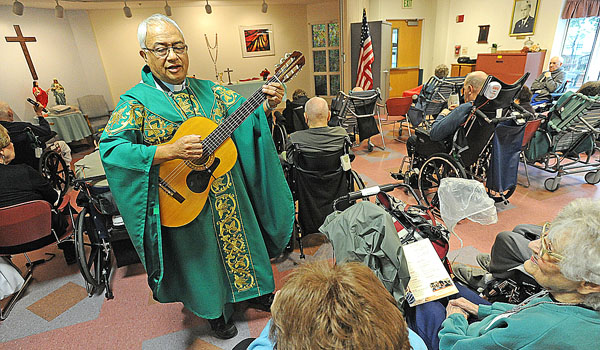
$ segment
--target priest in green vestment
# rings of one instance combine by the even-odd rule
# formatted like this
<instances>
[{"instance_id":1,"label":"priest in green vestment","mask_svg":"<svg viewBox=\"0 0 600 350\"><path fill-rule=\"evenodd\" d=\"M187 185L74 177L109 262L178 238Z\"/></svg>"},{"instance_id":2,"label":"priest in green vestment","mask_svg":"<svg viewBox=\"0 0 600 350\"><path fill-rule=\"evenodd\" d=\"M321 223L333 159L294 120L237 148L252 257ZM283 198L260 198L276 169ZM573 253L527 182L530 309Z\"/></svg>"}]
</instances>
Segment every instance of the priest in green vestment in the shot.
<instances>
[{"instance_id":1,"label":"priest in green vestment","mask_svg":"<svg viewBox=\"0 0 600 350\"><path fill-rule=\"evenodd\" d=\"M138 33L141 49L140 54L146 63L141 72L142 80L121 96L100 140L100 151L109 184L134 245L148 274L148 281L155 299L161 302L181 302L196 315L209 320L218 337L231 338L238 333L231 320L232 304L246 300L269 307L274 284L270 258L279 254L290 239L294 217L294 205L270 135L265 114L281 102L283 91L281 84L271 83L261 89L268 97L264 104L251 114L233 133L232 138L238 150L237 162L231 170L212 182L207 200L200 214L190 223L180 227L161 227L159 199L159 165L171 159L195 160L201 157L204 134L183 136L171 144L162 144L172 138L181 123L190 118L208 118L218 124L234 112L245 100L238 94L210 81L186 77L189 60L183 34L175 22L162 15L153 15L140 24Z\"/></svg>"}]
</instances>

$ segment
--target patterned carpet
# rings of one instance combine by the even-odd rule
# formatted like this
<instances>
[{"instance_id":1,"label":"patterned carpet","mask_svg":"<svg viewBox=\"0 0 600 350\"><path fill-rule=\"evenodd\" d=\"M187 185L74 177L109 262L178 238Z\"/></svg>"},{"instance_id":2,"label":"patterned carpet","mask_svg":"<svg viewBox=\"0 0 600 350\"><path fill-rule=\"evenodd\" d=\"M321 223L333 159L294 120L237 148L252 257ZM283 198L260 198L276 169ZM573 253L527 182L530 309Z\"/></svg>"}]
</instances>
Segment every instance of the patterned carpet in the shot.
<instances>
[{"instance_id":1,"label":"patterned carpet","mask_svg":"<svg viewBox=\"0 0 600 350\"><path fill-rule=\"evenodd\" d=\"M257 336L268 320L269 313L247 308L244 302L237 305L234 319L239 332L238 337L225 341L213 337L208 323L185 310L180 303L161 304L154 301L146 281L147 277L140 264L114 269L112 283L115 299L106 301L103 295L87 296L83 280L76 265L67 266L60 251L54 245L35 252L31 256L32 260L42 258L47 253L57 254L52 260L36 268L35 278L24 297L18 302L8 319L0 323L0 349L142 349L146 350L171 349L230 349L242 339ZM497 233L511 228L520 223L540 223L552 219L558 210L571 200L581 197L600 198L600 192L596 186L586 184L582 176L565 176L557 192L548 192L543 187L543 181L550 175L537 169L530 169L531 188L519 187L510 200L510 205L498 205L498 223L486 227L465 220L457 225L456 231L463 241L462 248L456 237L451 239L451 259L476 266L474 258L478 252L488 252ZM397 171L405 150L405 145L393 140L390 126L385 126L386 150L375 149L370 153L366 151L366 141L354 149L357 159L351 164L368 185L392 183L390 172ZM307 262L334 258L331 247L320 235L308 235L304 242ZM287 257L272 263L277 288L280 288L286 275L301 262L297 249ZM21 255L13 260L22 268L26 261ZM395 190L394 196L407 199L403 191ZM525 181L522 166L519 171L520 181ZM381 144L381 138L373 137L375 145Z\"/></svg>"}]
</instances>

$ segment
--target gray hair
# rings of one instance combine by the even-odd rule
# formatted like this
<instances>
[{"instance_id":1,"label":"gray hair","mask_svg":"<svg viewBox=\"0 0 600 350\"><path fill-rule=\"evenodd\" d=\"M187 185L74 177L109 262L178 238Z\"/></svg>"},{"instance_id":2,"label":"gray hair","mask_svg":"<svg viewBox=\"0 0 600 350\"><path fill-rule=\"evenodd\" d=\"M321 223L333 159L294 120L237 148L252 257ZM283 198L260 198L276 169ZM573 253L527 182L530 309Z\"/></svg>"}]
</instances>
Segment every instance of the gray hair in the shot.
<instances>
[{"instance_id":1,"label":"gray hair","mask_svg":"<svg viewBox=\"0 0 600 350\"><path fill-rule=\"evenodd\" d=\"M600 285L600 201L589 199L576 199L563 208L552 223L548 237L551 241L558 238L561 242L559 253L565 257L558 265L563 276L572 281L585 281ZM600 310L600 293L591 293L584 297L583 304L596 310Z\"/></svg>"},{"instance_id":2,"label":"gray hair","mask_svg":"<svg viewBox=\"0 0 600 350\"><path fill-rule=\"evenodd\" d=\"M471 86L478 92L480 91L488 76L487 74L481 71L476 71L469 73L466 77L464 82L464 86L470 85Z\"/></svg>"},{"instance_id":3,"label":"gray hair","mask_svg":"<svg viewBox=\"0 0 600 350\"><path fill-rule=\"evenodd\" d=\"M139 44L141 49L147 49L145 42L147 34L147 26L160 23L167 23L172 25L177 28L180 33L184 38L184 35L182 31L175 21L166 16L162 14L154 14L143 21L139 24L138 29L137 35Z\"/></svg>"},{"instance_id":4,"label":"gray hair","mask_svg":"<svg viewBox=\"0 0 600 350\"><path fill-rule=\"evenodd\" d=\"M5 101L0 101L0 119L7 119L8 115L8 111L11 109L8 103L4 102Z\"/></svg>"},{"instance_id":5,"label":"gray hair","mask_svg":"<svg viewBox=\"0 0 600 350\"><path fill-rule=\"evenodd\" d=\"M449 72L449 68L444 64L439 64L441 65L436 66L434 71L434 75L438 78L442 79L448 76Z\"/></svg>"}]
</instances>

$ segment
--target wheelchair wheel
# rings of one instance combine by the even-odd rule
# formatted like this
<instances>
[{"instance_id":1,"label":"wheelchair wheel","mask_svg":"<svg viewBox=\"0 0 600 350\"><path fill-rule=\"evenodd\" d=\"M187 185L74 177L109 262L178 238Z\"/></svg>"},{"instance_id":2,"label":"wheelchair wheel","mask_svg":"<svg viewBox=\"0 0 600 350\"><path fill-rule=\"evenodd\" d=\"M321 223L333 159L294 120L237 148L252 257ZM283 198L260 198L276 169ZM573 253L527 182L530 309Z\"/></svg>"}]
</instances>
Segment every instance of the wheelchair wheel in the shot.
<instances>
[{"instance_id":1,"label":"wheelchair wheel","mask_svg":"<svg viewBox=\"0 0 600 350\"><path fill-rule=\"evenodd\" d=\"M77 259L80 271L86 283L86 289L89 296L99 293L106 288L106 298L112 298L112 293L108 285L112 265L111 258L111 253L109 244L106 240L99 238L95 230L93 218L87 208L83 208L79 214L77 220L77 226L75 232L75 243ZM88 240L84 239L87 235Z\"/></svg>"},{"instance_id":2,"label":"wheelchair wheel","mask_svg":"<svg viewBox=\"0 0 600 350\"><path fill-rule=\"evenodd\" d=\"M272 136L275 146L276 150L278 154L282 153L285 149L285 147L287 139L287 134L285 129L282 125L278 124L273 125Z\"/></svg>"},{"instance_id":3,"label":"wheelchair wheel","mask_svg":"<svg viewBox=\"0 0 600 350\"><path fill-rule=\"evenodd\" d=\"M433 155L425 161L419 172L418 179L418 187L422 197L427 205L439 209L439 199L437 193L442 178L453 177L466 178L466 173L462 166L448 154L438 153Z\"/></svg>"},{"instance_id":4,"label":"wheelchair wheel","mask_svg":"<svg viewBox=\"0 0 600 350\"><path fill-rule=\"evenodd\" d=\"M70 178L69 173L69 169L61 156L57 152L50 150L45 150L40 159L40 164L39 168L43 176L50 182L51 186L60 192L61 199L67 191L69 187Z\"/></svg>"},{"instance_id":5,"label":"wheelchair wheel","mask_svg":"<svg viewBox=\"0 0 600 350\"><path fill-rule=\"evenodd\" d=\"M600 182L600 171L596 170L598 171L594 171L586 173L584 177L585 181L589 184L595 185L596 184Z\"/></svg>"}]
</instances>

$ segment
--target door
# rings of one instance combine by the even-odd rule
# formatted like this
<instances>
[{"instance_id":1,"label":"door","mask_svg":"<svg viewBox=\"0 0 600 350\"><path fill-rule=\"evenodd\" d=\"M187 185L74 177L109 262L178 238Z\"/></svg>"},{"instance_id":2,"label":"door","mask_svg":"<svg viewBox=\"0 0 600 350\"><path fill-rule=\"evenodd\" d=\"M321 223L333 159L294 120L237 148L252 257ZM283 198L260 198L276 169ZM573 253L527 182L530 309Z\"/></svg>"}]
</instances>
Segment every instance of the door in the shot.
<instances>
[{"instance_id":1,"label":"door","mask_svg":"<svg viewBox=\"0 0 600 350\"><path fill-rule=\"evenodd\" d=\"M422 20L386 20L392 24L392 33L390 83L390 97L401 97L403 91L417 87L419 82L420 57Z\"/></svg>"}]
</instances>

